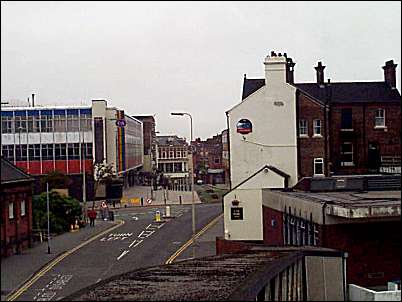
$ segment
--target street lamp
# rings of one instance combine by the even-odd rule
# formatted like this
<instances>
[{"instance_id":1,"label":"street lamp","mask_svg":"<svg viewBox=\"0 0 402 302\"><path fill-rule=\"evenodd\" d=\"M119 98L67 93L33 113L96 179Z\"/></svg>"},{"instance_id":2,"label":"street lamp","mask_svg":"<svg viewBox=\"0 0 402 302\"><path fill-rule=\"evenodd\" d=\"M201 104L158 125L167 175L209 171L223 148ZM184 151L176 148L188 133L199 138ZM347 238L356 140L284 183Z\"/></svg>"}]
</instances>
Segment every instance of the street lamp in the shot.
<instances>
[{"instance_id":1,"label":"street lamp","mask_svg":"<svg viewBox=\"0 0 402 302\"><path fill-rule=\"evenodd\" d=\"M194 165L193 158L191 158L191 169L190 178L192 194L192 234L193 250L192 248L193 254L193 258L195 258L195 214L194 193ZM171 115L176 116L183 116L185 115L190 117L190 146L191 156L193 156L192 148L191 147L191 143L193 140L193 125L192 118L191 114L182 112L172 112Z\"/></svg>"}]
</instances>

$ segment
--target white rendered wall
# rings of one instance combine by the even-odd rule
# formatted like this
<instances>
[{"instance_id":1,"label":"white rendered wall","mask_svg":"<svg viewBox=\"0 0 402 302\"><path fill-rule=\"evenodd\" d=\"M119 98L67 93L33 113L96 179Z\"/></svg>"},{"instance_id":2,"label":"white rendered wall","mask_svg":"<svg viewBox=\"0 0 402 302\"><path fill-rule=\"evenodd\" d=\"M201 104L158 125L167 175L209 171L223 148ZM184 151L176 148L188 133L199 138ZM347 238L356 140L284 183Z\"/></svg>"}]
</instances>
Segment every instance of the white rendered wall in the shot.
<instances>
[{"instance_id":1,"label":"white rendered wall","mask_svg":"<svg viewBox=\"0 0 402 302\"><path fill-rule=\"evenodd\" d=\"M285 82L285 57L267 58L267 62L274 63L266 65L266 85L249 96L239 104L228 111L229 121L230 149L230 161L232 188L237 185L248 177L267 164L275 167L290 175L289 186L294 185L297 181L297 147L296 124L296 88ZM252 132L246 135L241 134L236 132L236 124L241 119L247 119L251 121L252 125Z\"/></svg>"}]
</instances>

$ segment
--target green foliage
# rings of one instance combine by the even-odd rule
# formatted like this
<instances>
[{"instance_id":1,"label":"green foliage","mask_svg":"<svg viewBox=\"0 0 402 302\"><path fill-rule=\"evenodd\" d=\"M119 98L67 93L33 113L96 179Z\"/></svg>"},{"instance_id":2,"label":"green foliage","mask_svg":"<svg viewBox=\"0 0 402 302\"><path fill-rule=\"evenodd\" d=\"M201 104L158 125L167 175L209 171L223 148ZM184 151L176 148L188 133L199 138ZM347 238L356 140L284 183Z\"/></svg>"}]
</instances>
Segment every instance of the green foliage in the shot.
<instances>
[{"instance_id":1,"label":"green foliage","mask_svg":"<svg viewBox=\"0 0 402 302\"><path fill-rule=\"evenodd\" d=\"M68 188L68 187L70 183L69 179L66 175L59 171L55 170L56 171L49 172L46 176L41 179L41 186L46 189L46 185L47 181L49 184L49 188L59 188L63 189L64 188Z\"/></svg>"},{"instance_id":2,"label":"green foliage","mask_svg":"<svg viewBox=\"0 0 402 302\"><path fill-rule=\"evenodd\" d=\"M59 234L69 230L70 224L74 224L75 220L80 218L82 211L79 201L71 197L60 196L57 192L49 192L50 224L50 232ZM34 197L33 204L33 222L35 227L47 230L47 201L46 192Z\"/></svg>"}]
</instances>

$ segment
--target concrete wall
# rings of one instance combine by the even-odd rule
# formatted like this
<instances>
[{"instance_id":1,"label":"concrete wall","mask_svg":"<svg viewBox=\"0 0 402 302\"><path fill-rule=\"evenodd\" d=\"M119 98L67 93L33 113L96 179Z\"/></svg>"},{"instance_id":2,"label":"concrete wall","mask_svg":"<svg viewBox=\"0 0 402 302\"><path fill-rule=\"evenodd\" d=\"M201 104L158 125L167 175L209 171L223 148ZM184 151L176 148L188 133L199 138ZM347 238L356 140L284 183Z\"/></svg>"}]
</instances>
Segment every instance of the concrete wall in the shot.
<instances>
[{"instance_id":1,"label":"concrete wall","mask_svg":"<svg viewBox=\"0 0 402 302\"><path fill-rule=\"evenodd\" d=\"M266 85L249 96L240 103L228 111L229 123L231 180L233 188L257 171L266 164L272 165L290 175L289 185L295 184L297 180L297 158L295 94L296 88L285 82L285 68L286 61L284 57L267 57L265 62L266 66ZM243 134L237 133L236 125L240 119L247 119L251 121L252 125L252 132L248 134Z\"/></svg>"},{"instance_id":2,"label":"concrete wall","mask_svg":"<svg viewBox=\"0 0 402 302\"><path fill-rule=\"evenodd\" d=\"M362 287L358 286L354 284L349 284L349 301L401 301L401 290L389 291L375 291Z\"/></svg>"}]
</instances>

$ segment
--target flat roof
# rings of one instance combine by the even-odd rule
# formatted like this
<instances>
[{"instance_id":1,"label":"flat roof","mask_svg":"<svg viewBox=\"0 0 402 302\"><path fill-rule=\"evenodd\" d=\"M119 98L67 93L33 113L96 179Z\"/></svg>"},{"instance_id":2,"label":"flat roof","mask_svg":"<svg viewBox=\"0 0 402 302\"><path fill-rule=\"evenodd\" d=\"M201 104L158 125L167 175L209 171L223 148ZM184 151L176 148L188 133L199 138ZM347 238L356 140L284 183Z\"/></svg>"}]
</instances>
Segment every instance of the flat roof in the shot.
<instances>
[{"instance_id":1,"label":"flat roof","mask_svg":"<svg viewBox=\"0 0 402 302\"><path fill-rule=\"evenodd\" d=\"M312 248L308 250L303 250L299 247L295 249L261 247L248 252L237 254L204 257L190 260L186 260L167 265L163 265L140 269L113 277L81 290L63 299L67 301L98 301L102 300L125 301L193 301L208 300L212 301L227 300L238 300L238 298L249 298L251 288L257 288L255 281L273 277L302 257L307 255L324 256L334 256L341 257L344 253L330 249Z\"/></svg>"}]
</instances>

